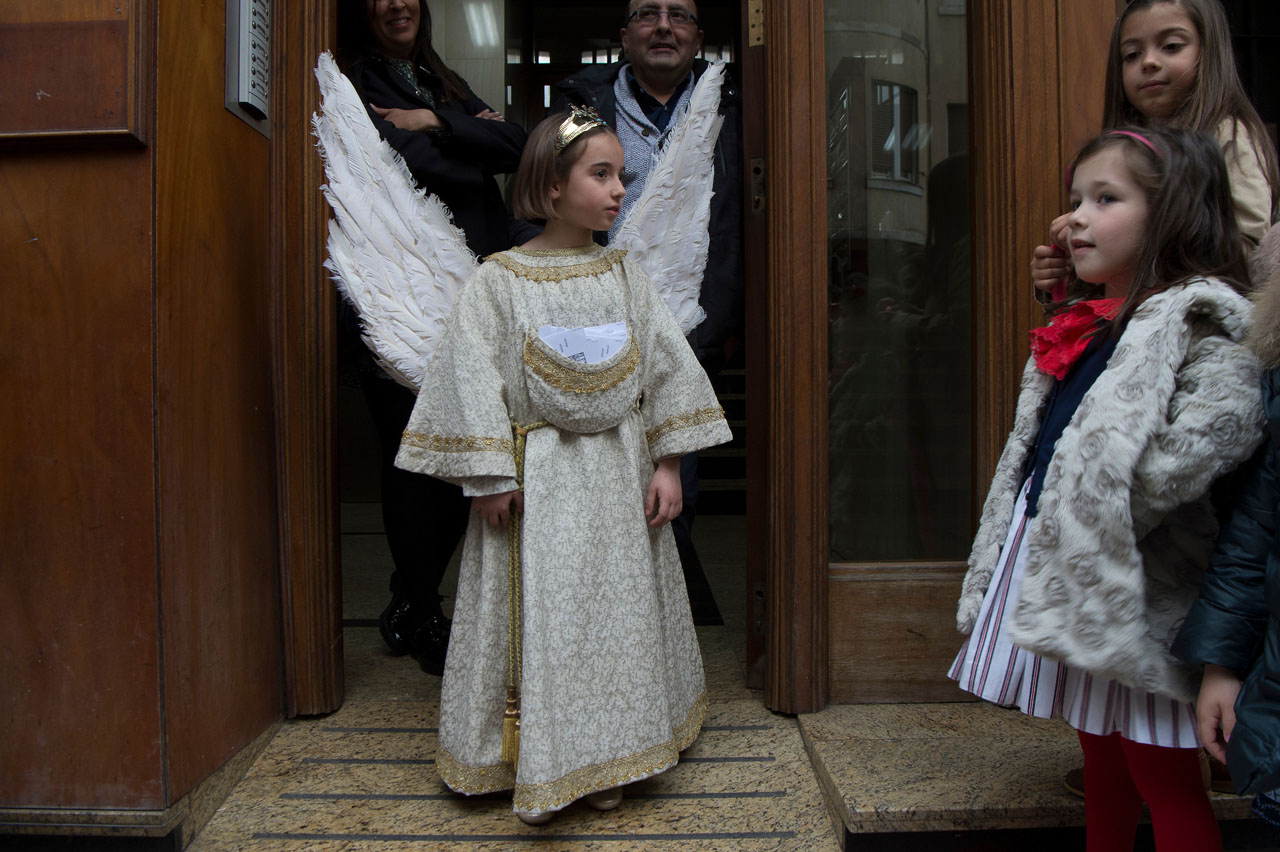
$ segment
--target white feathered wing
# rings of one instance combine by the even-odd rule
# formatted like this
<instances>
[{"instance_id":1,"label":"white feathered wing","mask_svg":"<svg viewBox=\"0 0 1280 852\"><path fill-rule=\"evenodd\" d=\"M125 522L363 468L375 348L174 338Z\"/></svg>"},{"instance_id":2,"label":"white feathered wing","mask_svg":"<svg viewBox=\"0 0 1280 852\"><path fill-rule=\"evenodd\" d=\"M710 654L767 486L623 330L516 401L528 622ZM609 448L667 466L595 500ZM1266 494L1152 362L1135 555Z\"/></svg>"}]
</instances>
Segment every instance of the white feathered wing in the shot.
<instances>
[{"instance_id":1,"label":"white feathered wing","mask_svg":"<svg viewBox=\"0 0 1280 852\"><path fill-rule=\"evenodd\" d=\"M321 92L321 112L313 116L313 128L325 165L327 184L322 188L335 216L329 226L327 268L360 315L364 338L384 368L406 386L417 388L443 331L455 298L479 264L440 199L417 188L403 158L379 136L355 90L328 52L323 52L315 69ZM709 246L708 225L712 192L714 149L723 117L718 113L724 63L712 63L695 88L685 117L669 138L664 151L611 245L626 249L646 273L687 334L706 317L698 302Z\"/></svg>"},{"instance_id":2,"label":"white feathered wing","mask_svg":"<svg viewBox=\"0 0 1280 852\"><path fill-rule=\"evenodd\" d=\"M380 137L354 88L327 51L321 54L315 71L321 90L321 112L313 116L313 127L324 161L327 183L322 189L334 215L329 225L327 266L341 292L357 307L365 340L384 368L403 384L416 389L420 385L456 297L478 265L461 231L453 224L447 209L438 198L417 188L403 158Z\"/></svg>"},{"instance_id":3,"label":"white feathered wing","mask_svg":"<svg viewBox=\"0 0 1280 852\"><path fill-rule=\"evenodd\" d=\"M685 118L671 134L638 199L628 210L626 219L610 242L611 247L625 248L651 279L654 287L673 312L684 334L690 332L707 316L698 302L709 249L708 227L714 168L714 150L723 118L719 112L720 96L725 68L723 62L715 62L702 74L690 100Z\"/></svg>"}]
</instances>

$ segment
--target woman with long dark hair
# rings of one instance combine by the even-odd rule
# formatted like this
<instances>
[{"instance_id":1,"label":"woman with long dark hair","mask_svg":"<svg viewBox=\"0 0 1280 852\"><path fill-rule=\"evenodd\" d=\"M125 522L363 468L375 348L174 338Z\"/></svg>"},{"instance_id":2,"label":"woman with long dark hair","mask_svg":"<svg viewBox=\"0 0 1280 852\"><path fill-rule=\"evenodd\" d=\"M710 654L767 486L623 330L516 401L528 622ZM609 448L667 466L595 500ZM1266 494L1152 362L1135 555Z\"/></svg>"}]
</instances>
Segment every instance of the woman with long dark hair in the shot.
<instances>
[{"instance_id":1,"label":"woman with long dark hair","mask_svg":"<svg viewBox=\"0 0 1280 852\"><path fill-rule=\"evenodd\" d=\"M428 7L419 0L339 0L339 65L356 89L381 137L402 156L419 187L440 197L475 255L483 257L529 239L528 226L510 217L494 175L515 172L527 137L523 127L507 122L471 91L464 80L447 66L432 45L432 24ZM382 500L384 525L395 568L391 581L392 599L380 617L381 635L394 653L412 652L426 673L442 673L450 625L442 612L437 588L466 526L470 502L455 485L395 468L393 461L414 402L413 392L388 378L364 347L355 344L357 370L379 435L382 463ZM343 337L352 343L359 338L354 310L344 303Z\"/></svg>"}]
</instances>

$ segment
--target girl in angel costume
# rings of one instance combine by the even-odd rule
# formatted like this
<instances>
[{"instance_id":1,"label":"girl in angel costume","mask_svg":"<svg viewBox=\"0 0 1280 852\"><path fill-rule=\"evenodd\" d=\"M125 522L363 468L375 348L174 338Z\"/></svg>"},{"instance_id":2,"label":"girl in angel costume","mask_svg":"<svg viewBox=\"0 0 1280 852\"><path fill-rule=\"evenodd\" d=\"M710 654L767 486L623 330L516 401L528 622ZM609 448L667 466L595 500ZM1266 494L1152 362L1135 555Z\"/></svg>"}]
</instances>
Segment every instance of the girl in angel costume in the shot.
<instances>
[{"instance_id":1,"label":"girl in angel costume","mask_svg":"<svg viewBox=\"0 0 1280 852\"><path fill-rule=\"evenodd\" d=\"M475 499L463 553L450 647L442 683L437 767L447 786L466 795L513 789L514 810L526 823L541 823L580 797L602 811L619 805L622 785L663 772L695 740L706 712L705 680L670 521L681 509L678 457L731 439L722 411L684 336L704 318L697 299L706 259L713 151L720 125L718 103L723 65L705 73L692 97L698 108L673 136L609 249L592 243L592 232L610 229L622 198L623 153L614 132L589 109L552 117L535 129L522 158L514 187L517 215L547 221L543 234L519 248L493 255L479 268L437 197L415 190L405 164L378 138L359 99L326 53L317 64L323 110L313 120L329 179L324 189L334 213L329 236L329 266L339 287L360 311L365 337L386 368L420 391L396 464L456 482Z\"/></svg>"},{"instance_id":2,"label":"girl in angel costume","mask_svg":"<svg viewBox=\"0 0 1280 852\"><path fill-rule=\"evenodd\" d=\"M731 438L714 393L672 314L627 253L592 243L592 231L609 230L623 198L623 150L612 130L590 110L549 117L533 131L513 187L515 212L522 218L547 221L543 233L522 247L490 256L462 291L428 371L396 461L400 467L459 482L474 501L454 615L454 632L442 686L438 770L451 789L470 794L514 788L514 809L527 822L542 822L582 795L600 810L617 806L623 784L664 771L695 740L706 711L703 670L670 524L681 508L679 456Z\"/></svg>"}]
</instances>

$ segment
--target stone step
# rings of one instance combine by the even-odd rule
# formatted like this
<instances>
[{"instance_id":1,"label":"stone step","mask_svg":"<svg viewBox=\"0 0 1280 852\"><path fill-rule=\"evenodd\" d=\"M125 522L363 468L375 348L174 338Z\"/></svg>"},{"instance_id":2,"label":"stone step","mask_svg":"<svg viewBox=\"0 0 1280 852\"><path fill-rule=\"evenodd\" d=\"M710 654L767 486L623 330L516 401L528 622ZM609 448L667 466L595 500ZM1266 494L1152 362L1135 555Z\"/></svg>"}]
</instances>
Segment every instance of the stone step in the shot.
<instances>
[{"instance_id":1,"label":"stone step","mask_svg":"<svg viewBox=\"0 0 1280 852\"><path fill-rule=\"evenodd\" d=\"M832 705L818 713L799 716L802 734L844 849L1052 849L1083 848L1084 802L1064 788L1063 775L1082 764L1076 732L1060 720L1042 720L983 702L943 704ZM1260 824L1249 815L1250 798L1216 793L1210 795L1228 848L1266 848L1252 845Z\"/></svg>"}]
</instances>

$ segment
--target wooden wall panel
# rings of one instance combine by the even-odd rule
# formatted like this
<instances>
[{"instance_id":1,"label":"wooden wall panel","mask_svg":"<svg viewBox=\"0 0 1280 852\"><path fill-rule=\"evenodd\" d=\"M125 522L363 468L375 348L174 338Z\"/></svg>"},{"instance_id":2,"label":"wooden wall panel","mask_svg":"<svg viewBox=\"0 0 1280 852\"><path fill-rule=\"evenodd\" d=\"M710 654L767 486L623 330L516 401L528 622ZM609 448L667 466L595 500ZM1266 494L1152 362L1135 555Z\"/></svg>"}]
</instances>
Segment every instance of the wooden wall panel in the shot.
<instances>
[{"instance_id":1,"label":"wooden wall panel","mask_svg":"<svg viewBox=\"0 0 1280 852\"><path fill-rule=\"evenodd\" d=\"M975 510L980 507L1013 418L1021 371L1028 355L1027 331L1043 322L1043 311L1035 300L1029 272L1032 249L1048 240L1048 222L1065 210L1064 167L1081 144L1099 130L1106 50L1115 11L1114 0L1059 0L1055 3L1009 4L996 0L970 2L971 99L974 159L973 232L975 378Z\"/></svg>"},{"instance_id":2,"label":"wooden wall panel","mask_svg":"<svg viewBox=\"0 0 1280 852\"><path fill-rule=\"evenodd\" d=\"M169 799L174 802L283 714L270 322L270 141L224 108L225 4L220 0L193 6L183 0L162 0L159 4L158 118L155 132L158 252L156 256L160 550L163 593L166 730L169 754Z\"/></svg>"},{"instance_id":3,"label":"wooden wall panel","mask_svg":"<svg viewBox=\"0 0 1280 852\"><path fill-rule=\"evenodd\" d=\"M0 24L0 55L24 71L21 85L8 86L0 98L0 137L15 133L84 131L91 134L120 128L128 113L129 29L127 20L112 21L16 25Z\"/></svg>"},{"instance_id":4,"label":"wooden wall panel","mask_svg":"<svg viewBox=\"0 0 1280 852\"><path fill-rule=\"evenodd\" d=\"M964 572L963 564L924 565L833 566L830 573L831 677L831 703L894 703L972 700L945 675L964 639L956 630L954 614Z\"/></svg>"},{"instance_id":5,"label":"wooden wall panel","mask_svg":"<svg viewBox=\"0 0 1280 852\"><path fill-rule=\"evenodd\" d=\"M0 159L0 257L4 257L4 306L0 313L0 382L8 397L0 412L0 542L0 768L0 807L162 807L153 445L150 153L142 150L102 153L8 154Z\"/></svg>"},{"instance_id":6,"label":"wooden wall panel","mask_svg":"<svg viewBox=\"0 0 1280 852\"><path fill-rule=\"evenodd\" d=\"M1047 238L1047 224L1060 211L1059 164L1061 159L1056 18L1054 4L1009 4L1000 0L976 0L970 4L970 90L973 163L973 274L975 442L974 465L975 512L979 511L1013 419L1022 366L1028 357L1027 332L1044 314L1034 298L1029 269L1032 249ZM1075 12L1088 13L1079 2Z\"/></svg>"},{"instance_id":7,"label":"wooden wall panel","mask_svg":"<svg viewBox=\"0 0 1280 852\"><path fill-rule=\"evenodd\" d=\"M1061 87L1060 118L1063 140L1059 175L1065 175L1066 167L1086 142L1101 131L1107 55L1114 20L1115 0L1094 0L1097 7L1082 15L1077 4L1061 0L1058 5L1059 61ZM1060 177L1062 211L1066 210L1067 191Z\"/></svg>"},{"instance_id":8,"label":"wooden wall panel","mask_svg":"<svg viewBox=\"0 0 1280 852\"><path fill-rule=\"evenodd\" d=\"M49 0L39 3L0 3L0 54L5 62L6 86L0 92L0 145L19 150L47 150L53 145L104 146L145 144L150 121L149 76L152 56L149 43L151 12L150 0Z\"/></svg>"}]
</instances>

